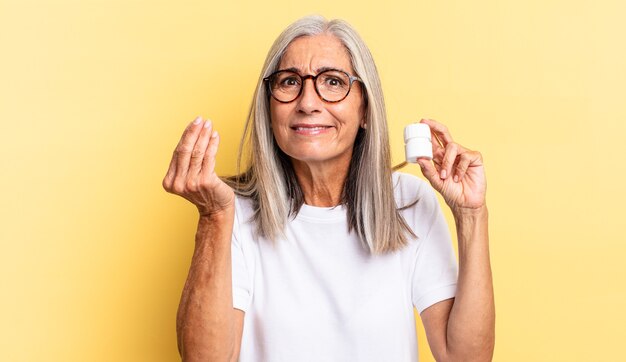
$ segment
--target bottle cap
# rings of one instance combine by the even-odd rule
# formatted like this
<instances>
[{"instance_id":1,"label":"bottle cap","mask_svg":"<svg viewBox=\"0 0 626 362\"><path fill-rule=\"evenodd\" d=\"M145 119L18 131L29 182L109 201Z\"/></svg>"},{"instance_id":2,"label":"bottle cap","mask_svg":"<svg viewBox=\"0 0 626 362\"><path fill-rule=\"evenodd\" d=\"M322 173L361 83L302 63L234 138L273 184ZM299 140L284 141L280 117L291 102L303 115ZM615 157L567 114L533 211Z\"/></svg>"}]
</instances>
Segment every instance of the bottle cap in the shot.
<instances>
[{"instance_id":1,"label":"bottle cap","mask_svg":"<svg viewBox=\"0 0 626 362\"><path fill-rule=\"evenodd\" d=\"M417 137L422 137L426 138L431 142L431 133L430 128L427 124L423 123L413 123L406 126L404 130L404 137L405 145L409 139Z\"/></svg>"}]
</instances>

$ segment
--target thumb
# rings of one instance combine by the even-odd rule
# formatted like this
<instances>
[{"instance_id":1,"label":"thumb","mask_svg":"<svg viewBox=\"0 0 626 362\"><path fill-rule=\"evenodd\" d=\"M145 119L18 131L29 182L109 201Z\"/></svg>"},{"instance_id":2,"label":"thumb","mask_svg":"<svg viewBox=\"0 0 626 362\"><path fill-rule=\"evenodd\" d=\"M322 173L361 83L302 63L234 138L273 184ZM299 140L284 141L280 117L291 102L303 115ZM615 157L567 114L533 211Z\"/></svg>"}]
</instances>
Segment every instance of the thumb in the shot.
<instances>
[{"instance_id":1,"label":"thumb","mask_svg":"<svg viewBox=\"0 0 626 362\"><path fill-rule=\"evenodd\" d=\"M420 166L422 172L424 176L428 179L431 184L435 189L439 190L443 182L440 178L438 173L432 161L425 159L421 158L416 161Z\"/></svg>"}]
</instances>

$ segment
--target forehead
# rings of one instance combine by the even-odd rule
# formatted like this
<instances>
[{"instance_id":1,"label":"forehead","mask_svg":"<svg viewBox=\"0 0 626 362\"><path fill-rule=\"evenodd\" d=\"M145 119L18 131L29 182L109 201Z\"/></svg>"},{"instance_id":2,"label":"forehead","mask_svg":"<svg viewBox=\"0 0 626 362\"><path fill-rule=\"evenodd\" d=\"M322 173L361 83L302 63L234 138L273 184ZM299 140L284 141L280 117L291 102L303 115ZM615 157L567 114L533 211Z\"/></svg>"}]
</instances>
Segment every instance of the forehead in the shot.
<instances>
[{"instance_id":1,"label":"forehead","mask_svg":"<svg viewBox=\"0 0 626 362\"><path fill-rule=\"evenodd\" d=\"M290 43L284 53L278 69L294 68L298 69L301 74L310 73L318 74L319 69L326 67L336 68L350 73L354 73L352 67L348 51L338 38L332 35L326 34L311 36L305 36L297 38Z\"/></svg>"}]
</instances>

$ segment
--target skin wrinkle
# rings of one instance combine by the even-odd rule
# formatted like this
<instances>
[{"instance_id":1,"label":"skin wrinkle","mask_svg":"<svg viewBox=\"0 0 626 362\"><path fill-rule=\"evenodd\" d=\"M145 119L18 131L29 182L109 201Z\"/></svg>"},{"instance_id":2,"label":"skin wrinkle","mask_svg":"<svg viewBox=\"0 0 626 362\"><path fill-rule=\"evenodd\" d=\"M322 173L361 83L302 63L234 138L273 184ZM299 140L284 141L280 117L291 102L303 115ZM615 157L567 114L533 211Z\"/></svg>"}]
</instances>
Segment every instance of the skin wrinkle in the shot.
<instances>
[{"instance_id":1,"label":"skin wrinkle","mask_svg":"<svg viewBox=\"0 0 626 362\"><path fill-rule=\"evenodd\" d=\"M336 103L326 102L319 98L311 81L305 81L301 95L291 103L280 103L272 98L270 105L272 131L278 145L284 153L290 157L299 183L303 191L305 203L315 206L337 206L341 201L341 195L352 157L353 147L357 132L362 125L365 110L360 83L354 81L351 91L345 99ZM278 69L297 68L300 74L318 74L318 71L327 67L344 70L354 76L349 54L341 42L332 35L324 34L313 36L307 36L296 39L287 47ZM328 125L332 127L318 135L306 136L296 134L291 126L297 123Z\"/></svg>"}]
</instances>

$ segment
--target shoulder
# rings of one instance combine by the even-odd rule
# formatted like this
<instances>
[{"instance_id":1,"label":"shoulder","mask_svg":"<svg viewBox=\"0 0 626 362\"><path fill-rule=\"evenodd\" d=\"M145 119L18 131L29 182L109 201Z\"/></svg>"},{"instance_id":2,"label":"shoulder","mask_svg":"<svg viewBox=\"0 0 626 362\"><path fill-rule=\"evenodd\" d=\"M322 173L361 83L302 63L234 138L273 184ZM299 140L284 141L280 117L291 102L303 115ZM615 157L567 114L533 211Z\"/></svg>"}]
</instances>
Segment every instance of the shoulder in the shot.
<instances>
[{"instance_id":1,"label":"shoulder","mask_svg":"<svg viewBox=\"0 0 626 362\"><path fill-rule=\"evenodd\" d=\"M392 174L392 178L394 193L398 206L402 207L404 204L413 202L417 199L430 198L428 199L436 198L434 191L428 182L414 175L400 172L395 172Z\"/></svg>"},{"instance_id":2,"label":"shoulder","mask_svg":"<svg viewBox=\"0 0 626 362\"><path fill-rule=\"evenodd\" d=\"M402 172L395 171L392 174L394 185L399 183L403 185L408 184L413 184L415 185L420 184L424 184L427 182L414 175Z\"/></svg>"},{"instance_id":3,"label":"shoulder","mask_svg":"<svg viewBox=\"0 0 626 362\"><path fill-rule=\"evenodd\" d=\"M235 206L238 212L239 211L245 211L252 210L253 208L253 200L250 198L242 196L235 194Z\"/></svg>"},{"instance_id":4,"label":"shoulder","mask_svg":"<svg viewBox=\"0 0 626 362\"><path fill-rule=\"evenodd\" d=\"M419 228L417 224L424 224L421 226L427 226L440 211L440 205L435 191L432 187L429 182L413 175L399 172L393 172L393 186L397 205L400 209L406 221L415 228Z\"/></svg>"},{"instance_id":5,"label":"shoulder","mask_svg":"<svg viewBox=\"0 0 626 362\"><path fill-rule=\"evenodd\" d=\"M235 195L235 224L238 225L246 224L250 223L254 216L254 204L252 199L243 196Z\"/></svg>"}]
</instances>

